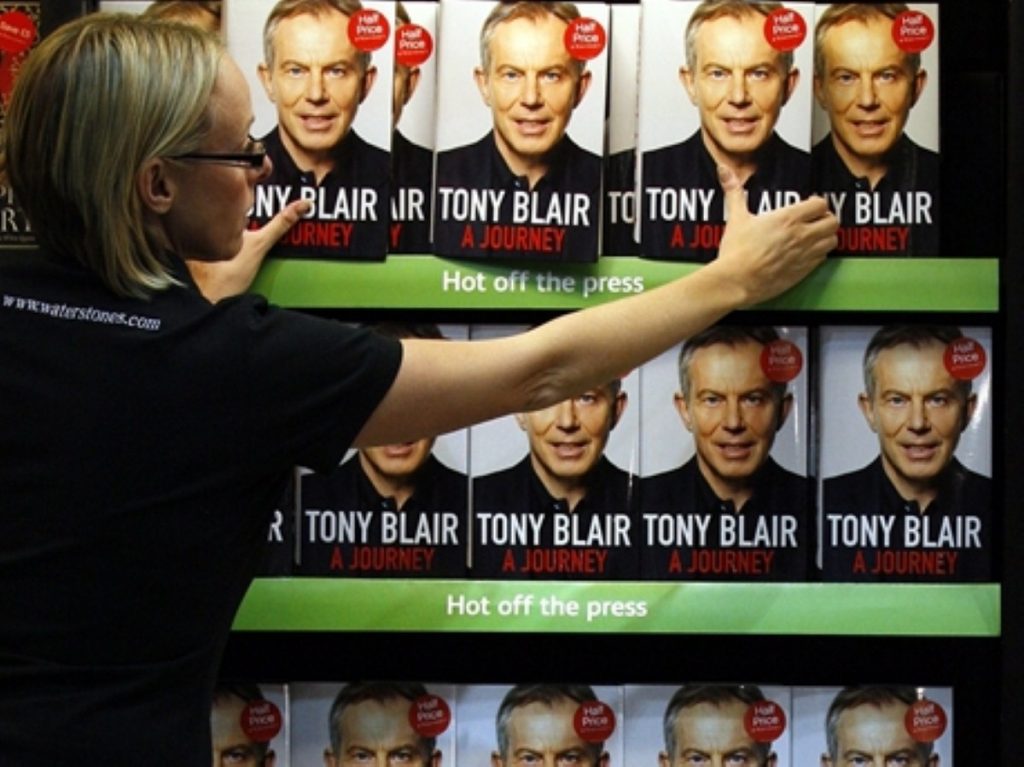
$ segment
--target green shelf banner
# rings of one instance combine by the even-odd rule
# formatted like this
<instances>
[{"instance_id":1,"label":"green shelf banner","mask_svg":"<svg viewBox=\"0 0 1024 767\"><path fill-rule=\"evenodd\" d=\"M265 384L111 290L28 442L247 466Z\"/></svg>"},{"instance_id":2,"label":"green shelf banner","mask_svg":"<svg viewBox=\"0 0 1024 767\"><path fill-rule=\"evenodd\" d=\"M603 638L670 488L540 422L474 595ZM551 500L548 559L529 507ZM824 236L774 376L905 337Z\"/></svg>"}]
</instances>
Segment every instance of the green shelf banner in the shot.
<instances>
[{"instance_id":1,"label":"green shelf banner","mask_svg":"<svg viewBox=\"0 0 1024 767\"><path fill-rule=\"evenodd\" d=\"M254 581L235 620L235 631L529 632L669 633L882 636L959 636L994 637L1000 634L1000 588L998 584L831 584L695 583L352 580L312 578L265 578Z\"/></svg>"},{"instance_id":2,"label":"green shelf banner","mask_svg":"<svg viewBox=\"0 0 1024 767\"><path fill-rule=\"evenodd\" d=\"M655 288L699 268L698 264L675 263L631 257L603 257L595 264L502 263L448 260L431 256L395 256L378 263L268 259L252 288L273 303L301 308L480 309L577 309ZM920 259L838 258L828 261L800 285L766 304L761 308L876 311L998 311L998 261L993 258L924 258Z\"/></svg>"},{"instance_id":3,"label":"green shelf banner","mask_svg":"<svg viewBox=\"0 0 1024 767\"><path fill-rule=\"evenodd\" d=\"M395 256L378 263L268 259L252 289L274 303L298 308L491 309L570 310L589 306L651 289L697 269L700 265L646 260L636 257L602 257L593 265L528 263L516 264L448 260L432 256ZM846 259L831 259L797 287L758 308L810 310L998 312L998 260L993 258L891 259Z\"/></svg>"}]
</instances>

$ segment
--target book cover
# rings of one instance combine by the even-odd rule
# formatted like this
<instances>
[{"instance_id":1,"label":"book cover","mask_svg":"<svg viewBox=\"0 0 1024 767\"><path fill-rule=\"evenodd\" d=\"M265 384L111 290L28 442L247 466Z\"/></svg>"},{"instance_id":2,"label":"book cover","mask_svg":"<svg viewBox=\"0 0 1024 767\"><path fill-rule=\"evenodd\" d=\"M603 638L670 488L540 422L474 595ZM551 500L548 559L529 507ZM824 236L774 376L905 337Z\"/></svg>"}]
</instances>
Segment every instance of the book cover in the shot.
<instances>
[{"instance_id":1,"label":"book cover","mask_svg":"<svg viewBox=\"0 0 1024 767\"><path fill-rule=\"evenodd\" d=\"M251 216L251 228L260 227L292 201L303 198L312 201L312 209L277 242L272 256L340 260L381 260L387 251L390 198L390 144L392 123L394 3L386 0L350 0L350 14L331 9L319 13L276 11L273 0L225 0L223 11L227 48L248 79L254 107L252 134L266 146L274 170L257 184ZM265 27L272 29L264 49Z\"/></svg>"},{"instance_id":2,"label":"book cover","mask_svg":"<svg viewBox=\"0 0 1024 767\"><path fill-rule=\"evenodd\" d=\"M992 579L992 518L991 328L911 324L876 327L823 326L820 341L820 466L822 481L821 551L824 579L832 581L982 581Z\"/></svg>"},{"instance_id":3,"label":"book cover","mask_svg":"<svg viewBox=\"0 0 1024 767\"><path fill-rule=\"evenodd\" d=\"M445 0L441 3L437 140L434 249L440 256L553 261L593 262L597 256L601 211L601 181L607 65L608 7L601 3L569 3L550 6L537 2L497 3Z\"/></svg>"},{"instance_id":4,"label":"book cover","mask_svg":"<svg viewBox=\"0 0 1024 767\"><path fill-rule=\"evenodd\" d=\"M807 328L720 324L692 337L682 346L660 356L641 367L642 447L641 451L642 573L646 580L750 580L799 581L806 578L811 560L814 482L808 478L808 383Z\"/></svg>"},{"instance_id":5,"label":"book cover","mask_svg":"<svg viewBox=\"0 0 1024 767\"><path fill-rule=\"evenodd\" d=\"M840 220L839 243L835 256L888 257L940 255L939 80L939 8L937 3L893 4L878 6L863 4L820 4L816 7L814 143L812 165L814 191L824 196Z\"/></svg>"},{"instance_id":6,"label":"book cover","mask_svg":"<svg viewBox=\"0 0 1024 767\"><path fill-rule=\"evenodd\" d=\"M215 687L211 712L211 733L214 765L250 765L262 767L288 767L290 763L290 731L289 689L287 684L229 680L220 680Z\"/></svg>"},{"instance_id":7,"label":"book cover","mask_svg":"<svg viewBox=\"0 0 1024 767\"><path fill-rule=\"evenodd\" d=\"M745 188L749 210L760 213L806 198L811 189L810 160L812 45L810 35L814 3L792 2L781 7L768 3L730 4L684 0L644 0L641 27L640 110L638 145L641 157L641 249L646 258L707 262L716 256L725 221L724 198L716 169L727 165Z\"/></svg>"},{"instance_id":8,"label":"book cover","mask_svg":"<svg viewBox=\"0 0 1024 767\"><path fill-rule=\"evenodd\" d=\"M641 6L637 3L610 5L611 31L609 46L609 64L606 143L604 162L604 204L601 255L637 255L640 250L637 234L636 152L638 109L639 45Z\"/></svg>"},{"instance_id":9,"label":"book cover","mask_svg":"<svg viewBox=\"0 0 1024 767\"><path fill-rule=\"evenodd\" d=\"M784 686L716 683L693 683L681 685L625 685L624 690L624 749L630 765L683 765L696 764L747 765L759 767L787 767L798 764L790 759L790 689Z\"/></svg>"},{"instance_id":10,"label":"book cover","mask_svg":"<svg viewBox=\"0 0 1024 767\"><path fill-rule=\"evenodd\" d=\"M301 474L299 469L295 468L291 473L288 482L275 507L268 531L266 554L257 574L264 577L282 577L294 574L295 564L297 557L297 541L296 532L299 515L297 492L298 481Z\"/></svg>"},{"instance_id":11,"label":"book cover","mask_svg":"<svg viewBox=\"0 0 1024 767\"><path fill-rule=\"evenodd\" d=\"M462 765L490 765L494 767L517 767L523 764L572 764L581 767L614 767L629 764L622 749L622 687L570 683L523 683L512 686L490 684L457 686L457 760Z\"/></svg>"},{"instance_id":12,"label":"book cover","mask_svg":"<svg viewBox=\"0 0 1024 767\"><path fill-rule=\"evenodd\" d=\"M396 3L393 121L394 125L391 141L391 198L389 236L389 254L425 254L430 252L431 207L433 183L433 152L435 141L435 126L437 39L437 3L418 0Z\"/></svg>"},{"instance_id":13,"label":"book cover","mask_svg":"<svg viewBox=\"0 0 1024 767\"><path fill-rule=\"evenodd\" d=\"M308 576L432 578L465 577L468 546L468 455L467 430L462 430L410 442L351 450L338 469L328 475L304 472L300 481L300 575ZM376 326L380 332L400 338L408 337L465 339L469 329L463 325L438 325L427 323L387 323Z\"/></svg>"},{"instance_id":14,"label":"book cover","mask_svg":"<svg viewBox=\"0 0 1024 767\"><path fill-rule=\"evenodd\" d=\"M635 579L638 574L638 524L635 486L638 451L637 373L631 373L539 411L498 418L470 429L472 488L473 549L470 574L475 578L520 579ZM526 328L496 325L471 327L473 339L508 335Z\"/></svg>"},{"instance_id":15,"label":"book cover","mask_svg":"<svg viewBox=\"0 0 1024 767\"><path fill-rule=\"evenodd\" d=\"M291 684L292 697L291 756L294 765L324 765L328 767L357 764L401 764L410 767L436 767L442 764L454 764L454 687L442 684L426 684L415 681L370 680L345 683L305 682Z\"/></svg>"},{"instance_id":16,"label":"book cover","mask_svg":"<svg viewBox=\"0 0 1024 767\"><path fill-rule=\"evenodd\" d=\"M793 687L793 764L838 767L849 764L901 764L934 767L953 767L953 689L949 687L918 687L903 685L868 684L843 687Z\"/></svg>"}]
</instances>

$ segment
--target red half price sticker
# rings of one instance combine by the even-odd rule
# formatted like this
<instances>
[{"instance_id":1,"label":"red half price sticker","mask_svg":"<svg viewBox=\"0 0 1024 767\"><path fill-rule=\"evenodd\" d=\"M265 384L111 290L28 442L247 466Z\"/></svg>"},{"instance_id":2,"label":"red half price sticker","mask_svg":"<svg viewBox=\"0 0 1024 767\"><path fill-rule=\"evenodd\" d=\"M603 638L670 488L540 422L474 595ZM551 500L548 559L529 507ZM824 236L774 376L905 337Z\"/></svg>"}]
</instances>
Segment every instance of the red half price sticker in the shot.
<instances>
[{"instance_id":1,"label":"red half price sticker","mask_svg":"<svg viewBox=\"0 0 1024 767\"><path fill-rule=\"evenodd\" d=\"M775 49L782 52L789 52L795 50L804 42L807 32L807 25L803 18L797 11L786 8L778 8L770 13L766 18L764 26L765 39Z\"/></svg>"},{"instance_id":2,"label":"red half price sticker","mask_svg":"<svg viewBox=\"0 0 1024 767\"><path fill-rule=\"evenodd\" d=\"M376 51L385 45L390 35L390 25L385 15L379 11L368 9L361 9L350 16L348 27L348 34L351 41L356 48L364 52Z\"/></svg>"},{"instance_id":3,"label":"red half price sticker","mask_svg":"<svg viewBox=\"0 0 1024 767\"><path fill-rule=\"evenodd\" d=\"M607 40L606 31L598 21L590 18L578 18L572 20L568 25L564 34L564 44L566 49L574 59L586 61L596 58L604 51Z\"/></svg>"},{"instance_id":4,"label":"red half price sticker","mask_svg":"<svg viewBox=\"0 0 1024 767\"><path fill-rule=\"evenodd\" d=\"M439 696L431 694L426 694L414 700L409 710L409 725L423 738L434 738L447 730L451 722L451 713L450 708L444 699Z\"/></svg>"},{"instance_id":5,"label":"red half price sticker","mask_svg":"<svg viewBox=\"0 0 1024 767\"><path fill-rule=\"evenodd\" d=\"M802 370L803 358L799 347L792 342L785 339L778 339L765 345L761 353L760 362L762 370L771 381L777 383L786 383L797 377Z\"/></svg>"},{"instance_id":6,"label":"red half price sticker","mask_svg":"<svg viewBox=\"0 0 1024 767\"><path fill-rule=\"evenodd\" d=\"M949 374L958 380L970 381L978 377L984 370L987 359L986 352L980 343L973 339L966 337L962 337L949 343L944 352L944 364Z\"/></svg>"},{"instance_id":7,"label":"red half price sticker","mask_svg":"<svg viewBox=\"0 0 1024 767\"><path fill-rule=\"evenodd\" d=\"M929 47L934 39L935 31L933 22L925 12L908 10L902 12L895 17L892 27L892 37L897 46L906 53L920 53Z\"/></svg>"},{"instance_id":8,"label":"red half price sticker","mask_svg":"<svg viewBox=\"0 0 1024 767\"><path fill-rule=\"evenodd\" d=\"M744 716L744 726L748 735L757 743L769 743L779 738L786 729L786 714L780 705L770 700L753 702L747 709Z\"/></svg>"},{"instance_id":9,"label":"red half price sticker","mask_svg":"<svg viewBox=\"0 0 1024 767\"><path fill-rule=\"evenodd\" d=\"M905 726L908 733L916 742L925 743L931 743L939 739L945 731L947 724L947 718L944 710L940 704L930 700L923 699L914 702L908 709L905 715Z\"/></svg>"},{"instance_id":10,"label":"red half price sticker","mask_svg":"<svg viewBox=\"0 0 1024 767\"><path fill-rule=\"evenodd\" d=\"M10 11L0 15L0 50L17 54L28 50L36 39L37 31L36 26L31 17L21 11Z\"/></svg>"},{"instance_id":11,"label":"red half price sticker","mask_svg":"<svg viewBox=\"0 0 1024 767\"><path fill-rule=\"evenodd\" d=\"M431 36L428 30L420 25L410 23L397 26L395 33L395 59L399 65L410 67L420 66L428 60L433 52L434 44Z\"/></svg>"},{"instance_id":12,"label":"red half price sticker","mask_svg":"<svg viewBox=\"0 0 1024 767\"><path fill-rule=\"evenodd\" d=\"M574 727L577 734L584 740L590 743L598 743L607 740L614 731L616 723L616 717L611 707L601 701L588 701L583 703L578 707L574 716Z\"/></svg>"},{"instance_id":13,"label":"red half price sticker","mask_svg":"<svg viewBox=\"0 0 1024 767\"><path fill-rule=\"evenodd\" d=\"M266 743L270 741L280 732L282 725L282 719L281 712L273 702L258 699L247 704L241 714L240 723L243 733L254 742L261 743Z\"/></svg>"}]
</instances>

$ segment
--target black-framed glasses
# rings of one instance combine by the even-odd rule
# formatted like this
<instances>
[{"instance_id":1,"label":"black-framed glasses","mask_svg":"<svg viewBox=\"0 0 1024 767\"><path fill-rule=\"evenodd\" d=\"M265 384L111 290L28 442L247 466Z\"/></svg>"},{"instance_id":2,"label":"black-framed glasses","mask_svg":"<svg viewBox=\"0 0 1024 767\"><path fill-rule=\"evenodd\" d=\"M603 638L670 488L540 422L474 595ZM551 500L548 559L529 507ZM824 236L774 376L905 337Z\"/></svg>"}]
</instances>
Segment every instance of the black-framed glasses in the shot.
<instances>
[{"instance_id":1,"label":"black-framed glasses","mask_svg":"<svg viewBox=\"0 0 1024 767\"><path fill-rule=\"evenodd\" d=\"M192 152L173 156L169 159L221 164L244 167L259 170L263 168L267 152L264 144L250 136L248 140L249 151L237 153Z\"/></svg>"}]
</instances>

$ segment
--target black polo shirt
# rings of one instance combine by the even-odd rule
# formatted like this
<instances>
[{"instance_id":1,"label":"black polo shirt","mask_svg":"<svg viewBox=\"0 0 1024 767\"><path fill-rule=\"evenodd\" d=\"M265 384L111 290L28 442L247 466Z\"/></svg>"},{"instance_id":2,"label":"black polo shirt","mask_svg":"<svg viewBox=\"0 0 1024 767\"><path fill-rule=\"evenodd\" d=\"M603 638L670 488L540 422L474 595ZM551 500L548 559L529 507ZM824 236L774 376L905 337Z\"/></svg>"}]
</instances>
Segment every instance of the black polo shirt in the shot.
<instances>
[{"instance_id":1,"label":"black polo shirt","mask_svg":"<svg viewBox=\"0 0 1024 767\"><path fill-rule=\"evenodd\" d=\"M782 468L770 457L753 478L753 494L738 512L731 501L719 499L702 474L695 457L679 468L642 480L642 575L647 580L693 580L800 581L806 579L811 556L810 545L814 503L812 481Z\"/></svg>"},{"instance_id":2,"label":"black polo shirt","mask_svg":"<svg viewBox=\"0 0 1024 767\"><path fill-rule=\"evenodd\" d=\"M615 466L602 455L586 478L587 493L572 511L565 500L552 497L535 473L528 456L511 468L474 479L472 502L474 526L471 574L473 578L587 580L632 579L638 575L635 477ZM520 537L513 529L523 533Z\"/></svg>"},{"instance_id":3,"label":"black polo shirt","mask_svg":"<svg viewBox=\"0 0 1024 767\"><path fill-rule=\"evenodd\" d=\"M700 130L683 142L642 154L641 227L641 246L644 257L656 259L708 262L716 256L724 224L724 196L718 179L716 163L704 145L702 134ZM810 154L789 145L774 132L757 153L757 169L747 181L748 207L752 212L764 212L807 197L811 188Z\"/></svg>"},{"instance_id":4,"label":"black polo shirt","mask_svg":"<svg viewBox=\"0 0 1024 767\"><path fill-rule=\"evenodd\" d=\"M433 152L410 141L397 129L392 135L391 158L391 210L389 244L389 252L397 254L428 254L430 250L431 200L433 172Z\"/></svg>"},{"instance_id":5,"label":"black polo shirt","mask_svg":"<svg viewBox=\"0 0 1024 767\"><path fill-rule=\"evenodd\" d=\"M271 252L276 257L352 260L380 260L386 256L390 199L390 162L388 153L366 142L353 130L332 150L333 168L318 184L314 172L299 168L282 143L279 128L275 129L262 139L273 165L272 175L256 186L254 207L250 214L250 228L258 228L267 222L289 202L305 197L314 200L314 210L283 235Z\"/></svg>"},{"instance_id":6,"label":"black polo shirt","mask_svg":"<svg viewBox=\"0 0 1024 767\"><path fill-rule=\"evenodd\" d=\"M466 538L468 483L466 476L447 467L431 454L417 474L415 491L400 509L394 497L381 496L363 470L358 456L354 456L330 475L310 474L303 477L301 483L300 574L318 576L432 578L465 576L468 545Z\"/></svg>"},{"instance_id":7,"label":"black polo shirt","mask_svg":"<svg viewBox=\"0 0 1024 767\"><path fill-rule=\"evenodd\" d=\"M568 136L564 136L551 153L548 173L531 189L526 178L514 175L498 151L492 131L475 143L438 154L435 205L434 249L437 254L452 257L538 259L549 261L593 262L596 258L600 217L601 158L577 146Z\"/></svg>"},{"instance_id":8,"label":"black polo shirt","mask_svg":"<svg viewBox=\"0 0 1024 767\"><path fill-rule=\"evenodd\" d=\"M904 134L886 158L889 170L873 189L868 179L851 173L839 155L830 134L812 148L812 174L814 190L824 196L840 221L839 246L832 254L838 256L894 257L905 256L935 257L939 255L939 195L940 171L938 154L917 145Z\"/></svg>"},{"instance_id":9,"label":"black polo shirt","mask_svg":"<svg viewBox=\"0 0 1024 767\"><path fill-rule=\"evenodd\" d=\"M398 342L335 322L274 308L257 296L242 296L211 305L197 291L180 261L175 268L183 283L144 300L115 297L92 273L65 258L9 253L0 263L0 404L0 588L0 750L5 764L50 765L61 749L70 749L78 761L102 765L135 764L144 754L181 767L209 767L211 696L221 655L237 607L265 553L269 522L294 464L334 467L390 386L401 362Z\"/></svg>"},{"instance_id":10,"label":"black polo shirt","mask_svg":"<svg viewBox=\"0 0 1024 767\"><path fill-rule=\"evenodd\" d=\"M968 469L955 459L939 478L938 495L924 511L916 502L904 500L886 475L880 457L862 469L825 480L823 485L822 548L823 573L827 581L983 581L992 579L991 523L992 481Z\"/></svg>"}]
</instances>

